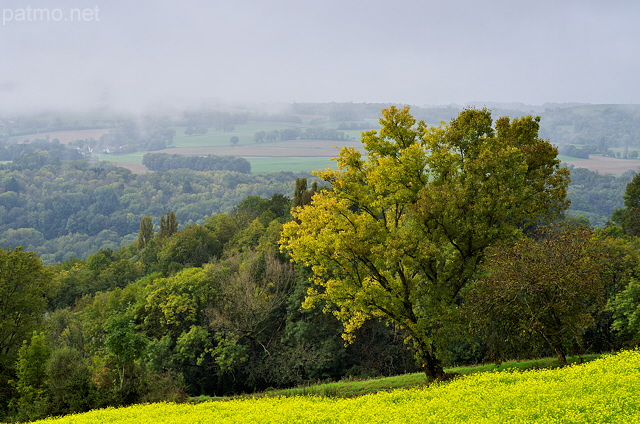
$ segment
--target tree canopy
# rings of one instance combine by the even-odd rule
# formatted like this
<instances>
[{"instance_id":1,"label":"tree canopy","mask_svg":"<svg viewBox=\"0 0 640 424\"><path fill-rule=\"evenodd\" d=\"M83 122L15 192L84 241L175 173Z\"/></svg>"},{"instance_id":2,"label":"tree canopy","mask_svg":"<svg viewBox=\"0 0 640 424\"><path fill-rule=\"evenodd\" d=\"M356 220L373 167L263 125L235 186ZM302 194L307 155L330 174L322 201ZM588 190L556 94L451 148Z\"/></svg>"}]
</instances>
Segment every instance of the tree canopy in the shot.
<instances>
[{"instance_id":1,"label":"tree canopy","mask_svg":"<svg viewBox=\"0 0 640 424\"><path fill-rule=\"evenodd\" d=\"M607 271L612 262L601 239L596 238L590 228L565 226L539 229L530 237L523 238L510 245L501 245L490 252L486 275L470 286L470 292L466 297L466 302L474 313L469 320L471 325L480 327L489 349L513 356L517 351L526 350L530 355L535 345L546 344L555 352L561 365L567 365L566 355L568 350L581 342L586 329L593 325L595 313L603 309L606 301L607 285L612 279L611 273Z\"/></svg>"},{"instance_id":2,"label":"tree canopy","mask_svg":"<svg viewBox=\"0 0 640 424\"><path fill-rule=\"evenodd\" d=\"M51 294L53 289L48 271L44 267L35 252L24 252L22 247L11 250L0 249L0 375L4 374L7 368L11 368L15 359L16 354L26 336L38 327L46 308L47 302L46 296Z\"/></svg>"},{"instance_id":3,"label":"tree canopy","mask_svg":"<svg viewBox=\"0 0 640 424\"><path fill-rule=\"evenodd\" d=\"M330 309L345 325L345 339L370 318L384 318L407 332L428 377L436 380L444 377L440 354L458 316L461 290L475 277L487 249L500 241L515 238L525 224L559 213L567 207L566 188L569 182L569 170L560 167L556 147L538 137L539 119L529 116L511 120L504 116L494 123L488 110L466 109L447 125L431 127L414 119L408 107L400 109L393 107L382 111L381 130L363 132L364 154L354 148L343 148L337 160L339 169L316 172L318 176L331 184L331 190L316 192L311 204L294 210L294 220L284 226L281 246L294 260L312 267L315 288L309 291L306 304L327 300Z\"/></svg>"}]
</instances>

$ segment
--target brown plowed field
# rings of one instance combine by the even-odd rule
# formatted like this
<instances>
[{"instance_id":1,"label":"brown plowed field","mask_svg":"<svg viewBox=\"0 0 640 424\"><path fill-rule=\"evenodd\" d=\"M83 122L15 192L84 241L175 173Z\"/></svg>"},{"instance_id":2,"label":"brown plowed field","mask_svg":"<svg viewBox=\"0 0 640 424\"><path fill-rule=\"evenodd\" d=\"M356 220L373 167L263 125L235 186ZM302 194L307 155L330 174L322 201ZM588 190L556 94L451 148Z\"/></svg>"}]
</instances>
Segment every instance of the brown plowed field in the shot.
<instances>
[{"instance_id":1,"label":"brown plowed field","mask_svg":"<svg viewBox=\"0 0 640 424\"><path fill-rule=\"evenodd\" d=\"M628 170L632 170L636 172L640 171L640 160L630 160L591 155L589 160L582 160L568 161L563 163L575 166L577 168L584 168L603 174L622 174Z\"/></svg>"},{"instance_id":2,"label":"brown plowed field","mask_svg":"<svg viewBox=\"0 0 640 424\"><path fill-rule=\"evenodd\" d=\"M47 136L50 140L57 139L63 144L69 143L76 140L94 139L97 140L103 135L107 133L110 129L89 129L85 130L55 131L32 134L16 137L20 141L24 140L47 139Z\"/></svg>"}]
</instances>

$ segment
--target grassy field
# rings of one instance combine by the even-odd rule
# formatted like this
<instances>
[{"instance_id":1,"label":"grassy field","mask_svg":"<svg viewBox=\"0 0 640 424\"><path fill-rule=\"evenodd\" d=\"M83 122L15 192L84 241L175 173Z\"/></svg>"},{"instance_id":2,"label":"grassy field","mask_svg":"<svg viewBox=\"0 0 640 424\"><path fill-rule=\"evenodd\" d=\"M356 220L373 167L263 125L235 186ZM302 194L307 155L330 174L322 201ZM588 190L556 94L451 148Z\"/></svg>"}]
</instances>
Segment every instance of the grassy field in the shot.
<instances>
[{"instance_id":1,"label":"grassy field","mask_svg":"<svg viewBox=\"0 0 640 424\"><path fill-rule=\"evenodd\" d=\"M257 396L286 396L309 395L340 397L349 398L377 392L398 389L406 389L425 386L425 373L413 373L403 375L362 380L351 380L313 385L288 389L274 390L263 393ZM489 364L451 368L446 369L446 372L457 375L467 375L485 372L496 372L517 370L522 371L541 369L550 369L559 367L556 358L542 358L533 360L521 361L507 361L500 364ZM598 359L601 355L584 355L579 357L568 357L568 364L578 364Z\"/></svg>"},{"instance_id":2,"label":"grassy field","mask_svg":"<svg viewBox=\"0 0 640 424\"><path fill-rule=\"evenodd\" d=\"M176 132L173 144L170 148L156 152L197 156L215 155L220 156L237 156L246 158L252 165L252 173L264 173L281 171L302 172L310 172L317 169L336 168L335 162L329 160L339 155L340 148L345 145L361 148L361 144L359 140L361 131L357 130L342 131L350 136L350 140L341 141L325 140L294 140L258 143L254 142L254 134L259 131L282 130L288 128L304 128L305 124L281 122L252 122L246 124L236 125L233 131L227 132L215 131L210 129L206 134L189 136L185 134L186 127L172 127ZM127 155L117 155L101 154L95 155L99 160L113 162L118 165L139 173L146 173L146 168L141 165L144 152ZM231 136L236 136L241 140L235 146L230 143Z\"/></svg>"},{"instance_id":3,"label":"grassy field","mask_svg":"<svg viewBox=\"0 0 640 424\"><path fill-rule=\"evenodd\" d=\"M207 133L203 135L196 135L190 136L185 134L186 127L172 127L176 132L174 139L174 147L197 147L220 146L230 146L230 137L237 136L240 140L239 145L254 144L254 134L260 131L283 130L289 128L305 128L304 124L284 122L250 122L250 123L235 125L232 131L225 132L209 129Z\"/></svg>"},{"instance_id":4,"label":"grassy field","mask_svg":"<svg viewBox=\"0 0 640 424\"><path fill-rule=\"evenodd\" d=\"M184 423L433 423L640 423L640 352L636 350L607 356L588 363L557 369L540 369L521 372L508 371L473 373L448 382L414 388L379 392L348 399L333 397L312 396L270 397L186 404L157 403L117 409L110 408L38 422L55 423L149 423L153 422Z\"/></svg>"},{"instance_id":5,"label":"grassy field","mask_svg":"<svg viewBox=\"0 0 640 424\"><path fill-rule=\"evenodd\" d=\"M217 147L213 146L172 148L160 151L166 153L174 153L188 155L230 155L244 157L252 164L252 173L261 173L282 171L301 172L310 172L315 170L336 167L336 162L330 160L338 155L339 150L335 142L319 141L299 141L294 141L232 146L226 145ZM597 156L592 156L589 160L562 156L560 158L565 164L572 165L578 168L585 168L603 174L619 175L629 170L640 171L640 160L628 160ZM109 161L142 174L146 169L141 165L143 153L127 155L96 155L99 160ZM357 145L353 141L349 145Z\"/></svg>"}]
</instances>

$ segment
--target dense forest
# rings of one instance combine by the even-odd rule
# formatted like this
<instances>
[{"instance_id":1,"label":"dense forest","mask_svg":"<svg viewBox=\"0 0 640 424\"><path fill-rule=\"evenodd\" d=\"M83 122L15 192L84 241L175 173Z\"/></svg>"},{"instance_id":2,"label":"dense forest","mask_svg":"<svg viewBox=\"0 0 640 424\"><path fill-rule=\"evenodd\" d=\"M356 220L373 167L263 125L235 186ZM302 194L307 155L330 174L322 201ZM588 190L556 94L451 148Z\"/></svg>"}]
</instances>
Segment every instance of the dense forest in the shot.
<instances>
[{"instance_id":1,"label":"dense forest","mask_svg":"<svg viewBox=\"0 0 640 424\"><path fill-rule=\"evenodd\" d=\"M176 169L138 176L127 169L115 167L106 162L66 161L42 165L38 164L22 170L25 160L0 167L0 245L7 247L23 246L26 250L37 251L45 262L63 261L72 258L83 258L103 247L116 249L134 240L141 217L149 215L157 218L169 209L178 215L183 226L201 222L212 213L232 210L246 196L270 196L275 193L290 193L297 175L285 172L262 175L249 174L235 171L211 171L203 172L186 169Z\"/></svg>"},{"instance_id":2,"label":"dense forest","mask_svg":"<svg viewBox=\"0 0 640 424\"><path fill-rule=\"evenodd\" d=\"M604 175L582 168L575 168L571 167L571 183L569 184L567 197L572 201L567 214L573 217L583 216L593 227L602 228L608 225L614 211L623 207L623 198L626 187L636 174L632 172L627 172L619 176L609 175Z\"/></svg>"},{"instance_id":3,"label":"dense forest","mask_svg":"<svg viewBox=\"0 0 640 424\"><path fill-rule=\"evenodd\" d=\"M201 223L212 213L231 211L240 201L248 196L268 197L276 193L291 193L296 179L307 175L284 172L268 174L250 174L232 171L198 171L182 168L140 175L123 168L115 167L106 162L62 161L42 152L30 154L0 168L0 246L13 248L22 245L26 250L39 252L41 258L48 264L73 258L84 259L101 248L117 249L135 240L140 220L145 215L157 218L166 211L174 211L183 225ZM584 216L595 227L604 227L615 210L622 207L622 197L626 186L634 174L629 173L619 177L603 175L577 167L571 171L572 179L568 194L571 204L568 214L574 217Z\"/></svg>"},{"instance_id":4,"label":"dense forest","mask_svg":"<svg viewBox=\"0 0 640 424\"><path fill-rule=\"evenodd\" d=\"M562 146L574 146L575 150L573 155L581 158L580 154L599 154L624 158L638 158L637 153L632 149L640 147L640 108L634 105L585 105L573 107L548 110L541 114L543 124L541 128L541 135Z\"/></svg>"}]
</instances>

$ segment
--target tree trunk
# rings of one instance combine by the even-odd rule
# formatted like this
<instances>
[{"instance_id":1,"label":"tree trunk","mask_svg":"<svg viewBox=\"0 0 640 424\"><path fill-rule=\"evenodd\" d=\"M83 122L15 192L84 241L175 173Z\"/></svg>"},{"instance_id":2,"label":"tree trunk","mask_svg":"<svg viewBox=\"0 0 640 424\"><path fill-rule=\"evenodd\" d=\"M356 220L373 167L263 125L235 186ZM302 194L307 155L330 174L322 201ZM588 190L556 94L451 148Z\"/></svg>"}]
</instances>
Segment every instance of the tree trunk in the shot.
<instances>
[{"instance_id":1,"label":"tree trunk","mask_svg":"<svg viewBox=\"0 0 640 424\"><path fill-rule=\"evenodd\" d=\"M554 346L553 347L557 357L559 365L561 366L565 366L567 365L567 361L566 356L564 349L561 344L554 344Z\"/></svg>"},{"instance_id":2,"label":"tree trunk","mask_svg":"<svg viewBox=\"0 0 640 424\"><path fill-rule=\"evenodd\" d=\"M444 370L440 361L434 358L428 362L423 359L423 368L427 377L429 381L440 381L445 379L446 374Z\"/></svg>"},{"instance_id":3,"label":"tree trunk","mask_svg":"<svg viewBox=\"0 0 640 424\"><path fill-rule=\"evenodd\" d=\"M416 346L418 350L419 357L422 363L422 367L429 381L440 381L445 379L446 374L444 371L441 361L433 354L431 352L427 345L423 342L416 342Z\"/></svg>"}]
</instances>

